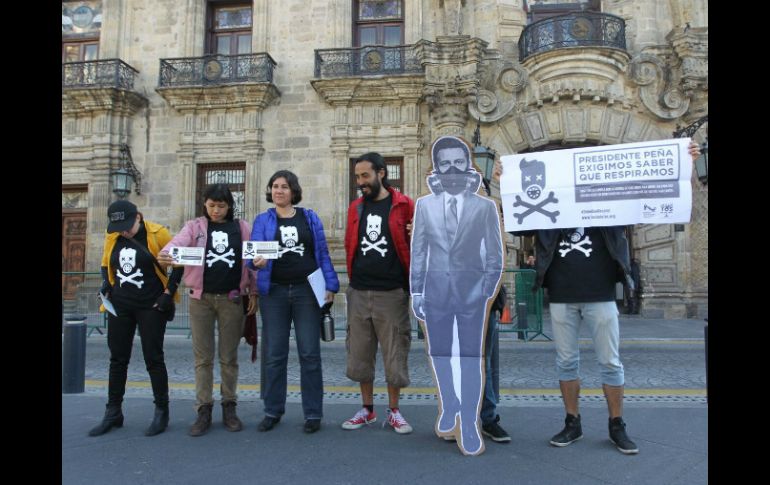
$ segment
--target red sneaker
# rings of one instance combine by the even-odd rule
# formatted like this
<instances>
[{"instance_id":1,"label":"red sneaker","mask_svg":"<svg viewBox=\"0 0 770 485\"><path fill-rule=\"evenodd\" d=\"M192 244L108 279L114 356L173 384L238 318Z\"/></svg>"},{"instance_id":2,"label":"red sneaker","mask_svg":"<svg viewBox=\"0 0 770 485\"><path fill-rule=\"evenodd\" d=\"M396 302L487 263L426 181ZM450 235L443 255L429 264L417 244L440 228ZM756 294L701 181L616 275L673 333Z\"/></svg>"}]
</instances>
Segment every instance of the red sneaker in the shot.
<instances>
[{"instance_id":1,"label":"red sneaker","mask_svg":"<svg viewBox=\"0 0 770 485\"><path fill-rule=\"evenodd\" d=\"M374 423L376 420L376 413L373 411L370 413L367 408L362 408L351 418L347 420L342 424L342 428L345 429L351 430L360 428L366 424Z\"/></svg>"}]
</instances>

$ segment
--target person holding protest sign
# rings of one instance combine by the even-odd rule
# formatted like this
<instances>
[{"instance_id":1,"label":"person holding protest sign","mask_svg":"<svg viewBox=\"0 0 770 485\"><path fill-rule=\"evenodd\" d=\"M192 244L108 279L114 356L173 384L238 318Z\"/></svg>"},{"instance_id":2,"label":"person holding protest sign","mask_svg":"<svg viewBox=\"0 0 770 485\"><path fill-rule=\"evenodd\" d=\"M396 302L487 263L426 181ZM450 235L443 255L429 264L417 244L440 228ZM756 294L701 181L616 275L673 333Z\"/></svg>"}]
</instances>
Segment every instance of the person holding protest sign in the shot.
<instances>
[{"instance_id":1,"label":"person holding protest sign","mask_svg":"<svg viewBox=\"0 0 770 485\"><path fill-rule=\"evenodd\" d=\"M323 382L320 343L322 315L320 305L307 277L320 268L325 284L325 303L331 303L340 285L330 258L322 222L314 211L296 206L302 199L302 189L295 174L287 170L279 170L272 175L267 184L266 201L275 205L255 217L250 241L279 241L278 259L268 259L258 256L253 260L253 266L258 269L257 281L263 325L262 329L263 381L262 392L265 416L256 429L261 432L272 430L284 414L287 394L287 367L291 326L293 322L300 367L302 404L305 422L303 429L305 433L314 433L320 430L323 407Z\"/></svg>"},{"instance_id":2,"label":"person holding protest sign","mask_svg":"<svg viewBox=\"0 0 770 485\"><path fill-rule=\"evenodd\" d=\"M242 219L234 220L234 197L226 184L213 184L206 187L202 197L206 215L188 221L182 229L159 253L158 260L163 264L176 264L169 251L181 247L200 247L207 251L202 265L184 265L184 282L189 291L189 312L192 347L195 361L196 409L197 417L188 434L195 437L206 433L212 423L213 393L213 362L215 355L215 320L217 325L221 383L221 401L224 427L229 431L238 432L243 426L236 413L238 373L238 346L243 333L245 319L242 296L248 295L247 315L256 314L257 304L255 273L247 267L248 260L241 260L241 243L248 240L251 232L251 225Z\"/></svg>"},{"instance_id":3,"label":"person holding protest sign","mask_svg":"<svg viewBox=\"0 0 770 485\"><path fill-rule=\"evenodd\" d=\"M550 445L564 447L583 437L580 414L578 407L580 389L578 336L581 323L588 325L591 330L594 348L601 371L602 386L609 413L609 438L623 454L637 454L640 448L628 437L623 416L624 369L619 357L619 333L618 310L615 300L615 282L622 281L634 292L634 283L631 273L629 246L623 226L605 226L550 229L513 232L517 236L536 235L535 244L537 257L535 267L537 274L532 290L536 291L541 286L549 289L552 327L557 354L556 362L559 376L560 389L566 413L564 428L550 439ZM699 155L698 145L692 142L687 149L693 160ZM503 172L502 163L496 160L494 177L499 180Z\"/></svg>"}]
</instances>

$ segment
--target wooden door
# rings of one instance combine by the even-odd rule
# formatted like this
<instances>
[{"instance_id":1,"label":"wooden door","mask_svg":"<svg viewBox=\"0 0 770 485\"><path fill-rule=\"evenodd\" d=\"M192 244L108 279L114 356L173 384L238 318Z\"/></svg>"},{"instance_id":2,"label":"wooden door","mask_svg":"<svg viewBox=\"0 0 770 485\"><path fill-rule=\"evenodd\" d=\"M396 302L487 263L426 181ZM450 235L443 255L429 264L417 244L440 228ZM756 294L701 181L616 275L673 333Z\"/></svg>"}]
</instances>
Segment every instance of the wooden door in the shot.
<instances>
[{"instance_id":1,"label":"wooden door","mask_svg":"<svg viewBox=\"0 0 770 485\"><path fill-rule=\"evenodd\" d=\"M62 272L83 272L85 268L86 238L86 211L74 211L72 212L62 212ZM69 300L75 299L76 295L77 286L84 281L84 276L74 275L62 275L62 299Z\"/></svg>"}]
</instances>

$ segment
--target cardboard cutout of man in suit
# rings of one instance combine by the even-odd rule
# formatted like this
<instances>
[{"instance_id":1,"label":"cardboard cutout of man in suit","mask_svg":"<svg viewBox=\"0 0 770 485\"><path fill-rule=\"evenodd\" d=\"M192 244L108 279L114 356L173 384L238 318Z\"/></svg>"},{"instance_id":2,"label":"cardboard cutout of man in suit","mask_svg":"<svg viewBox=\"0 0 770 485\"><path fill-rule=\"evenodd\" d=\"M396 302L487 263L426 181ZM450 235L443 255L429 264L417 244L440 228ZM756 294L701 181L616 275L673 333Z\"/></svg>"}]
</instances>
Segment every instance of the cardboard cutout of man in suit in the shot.
<instances>
[{"instance_id":1,"label":"cardboard cutout of man in suit","mask_svg":"<svg viewBox=\"0 0 770 485\"><path fill-rule=\"evenodd\" d=\"M438 436L455 436L462 453L476 456L485 450L481 436L479 413L484 381L484 363L483 356L485 327L492 302L498 290L503 266L503 250L499 211L495 202L477 194L481 183L481 175L472 167L470 146L459 137L445 136L437 139L432 146L433 173L427 179L432 194L419 198L416 202L411 248L410 285L412 308L417 318L424 321L429 355L440 396L440 410L435 429ZM455 321L457 328L461 382L461 389L455 389L451 359Z\"/></svg>"}]
</instances>

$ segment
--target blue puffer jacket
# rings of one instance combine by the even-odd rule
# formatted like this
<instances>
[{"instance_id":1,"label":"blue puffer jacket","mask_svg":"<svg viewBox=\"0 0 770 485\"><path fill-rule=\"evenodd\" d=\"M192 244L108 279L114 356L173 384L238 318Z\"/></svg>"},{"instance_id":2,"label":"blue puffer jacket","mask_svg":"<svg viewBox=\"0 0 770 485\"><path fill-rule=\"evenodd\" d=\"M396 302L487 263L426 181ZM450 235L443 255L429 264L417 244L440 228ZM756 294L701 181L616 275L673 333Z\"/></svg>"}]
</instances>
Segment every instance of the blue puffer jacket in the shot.
<instances>
[{"instance_id":1,"label":"blue puffer jacket","mask_svg":"<svg viewBox=\"0 0 770 485\"><path fill-rule=\"evenodd\" d=\"M330 259L322 222L311 209L295 208L304 215L313 237L315 261L323 272L327 290L335 293L339 291L339 281ZM277 216L275 208L271 208L255 217L250 240L255 241L274 241L277 227ZM274 260L268 260L265 268L257 270L257 286L260 296L269 294L272 267ZM253 260L249 260L249 266L253 269L258 269L253 266Z\"/></svg>"}]
</instances>

